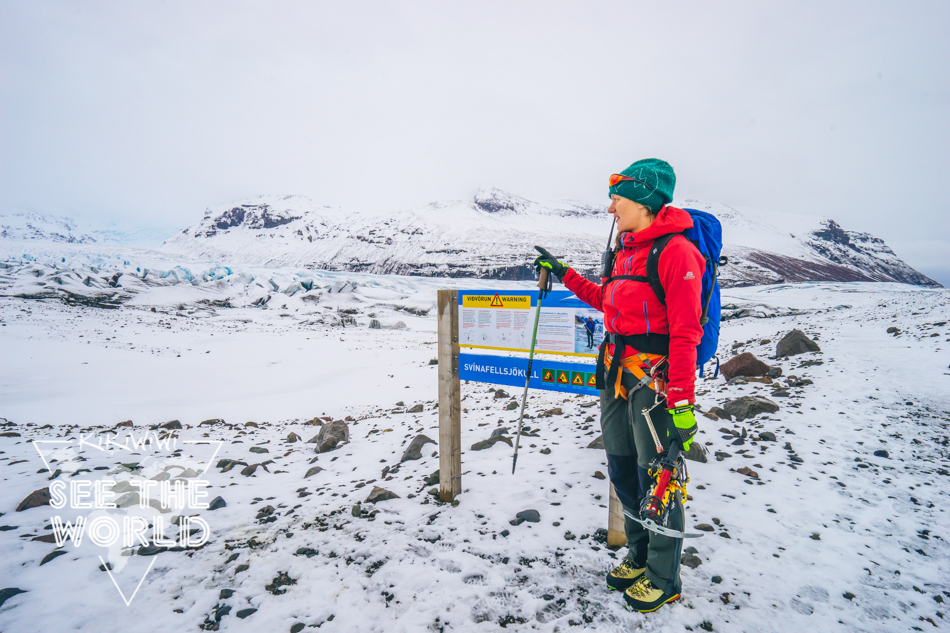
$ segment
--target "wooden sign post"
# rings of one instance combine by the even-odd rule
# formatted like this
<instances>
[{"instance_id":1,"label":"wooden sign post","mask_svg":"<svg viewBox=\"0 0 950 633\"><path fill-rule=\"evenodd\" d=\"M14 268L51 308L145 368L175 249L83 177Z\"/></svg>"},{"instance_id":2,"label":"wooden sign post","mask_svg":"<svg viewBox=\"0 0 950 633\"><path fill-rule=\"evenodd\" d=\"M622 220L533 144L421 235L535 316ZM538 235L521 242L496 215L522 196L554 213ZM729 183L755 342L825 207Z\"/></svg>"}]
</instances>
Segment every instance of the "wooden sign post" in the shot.
<instances>
[{"instance_id":1,"label":"wooden sign post","mask_svg":"<svg viewBox=\"0 0 950 633\"><path fill-rule=\"evenodd\" d=\"M437 303L438 315L438 341L437 346L439 406L439 428L440 500L444 502L452 502L461 491L461 420L459 362L459 345L458 290L439 290Z\"/></svg>"},{"instance_id":2,"label":"wooden sign post","mask_svg":"<svg viewBox=\"0 0 950 633\"><path fill-rule=\"evenodd\" d=\"M609 484L608 523L607 545L613 547L619 547L626 544L625 527L625 518L622 511L622 505L616 494L613 484Z\"/></svg>"}]
</instances>

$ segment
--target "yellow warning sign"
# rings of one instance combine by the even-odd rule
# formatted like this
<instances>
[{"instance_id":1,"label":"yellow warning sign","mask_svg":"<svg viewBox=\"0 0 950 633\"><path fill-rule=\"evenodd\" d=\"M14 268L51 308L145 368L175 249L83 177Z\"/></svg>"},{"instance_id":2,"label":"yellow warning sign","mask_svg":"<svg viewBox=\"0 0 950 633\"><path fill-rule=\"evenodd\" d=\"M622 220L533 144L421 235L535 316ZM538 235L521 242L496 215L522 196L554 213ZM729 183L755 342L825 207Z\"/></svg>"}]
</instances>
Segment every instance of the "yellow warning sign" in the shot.
<instances>
[{"instance_id":1,"label":"yellow warning sign","mask_svg":"<svg viewBox=\"0 0 950 633\"><path fill-rule=\"evenodd\" d=\"M584 376L584 372L572 372L571 384L577 386L585 386Z\"/></svg>"},{"instance_id":2,"label":"yellow warning sign","mask_svg":"<svg viewBox=\"0 0 950 633\"><path fill-rule=\"evenodd\" d=\"M485 308L508 309L523 309L527 310L531 308L531 298L527 295L502 295L498 292L493 295L489 294L480 295L470 294L463 295L462 308Z\"/></svg>"},{"instance_id":3,"label":"yellow warning sign","mask_svg":"<svg viewBox=\"0 0 950 633\"><path fill-rule=\"evenodd\" d=\"M568 372L564 370L560 370L557 375L557 384L569 384Z\"/></svg>"}]
</instances>

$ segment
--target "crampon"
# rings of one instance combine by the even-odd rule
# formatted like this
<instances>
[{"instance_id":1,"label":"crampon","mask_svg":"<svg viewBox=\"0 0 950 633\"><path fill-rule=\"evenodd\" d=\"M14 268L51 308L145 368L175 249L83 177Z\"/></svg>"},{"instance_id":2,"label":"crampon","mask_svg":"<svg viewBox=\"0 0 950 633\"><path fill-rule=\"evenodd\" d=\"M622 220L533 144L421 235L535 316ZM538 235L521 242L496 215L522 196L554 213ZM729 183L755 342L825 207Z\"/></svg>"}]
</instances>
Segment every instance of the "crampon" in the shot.
<instances>
[{"instance_id":1,"label":"crampon","mask_svg":"<svg viewBox=\"0 0 950 633\"><path fill-rule=\"evenodd\" d=\"M686 499L686 485L689 479L683 454L678 443L674 441L668 450L658 455L652 460L648 473L655 481L651 494L642 500L638 517L624 509L624 514L651 531L675 538L699 538L704 534L681 532L668 527L669 512L675 500L675 496L678 492L682 499Z\"/></svg>"}]
</instances>

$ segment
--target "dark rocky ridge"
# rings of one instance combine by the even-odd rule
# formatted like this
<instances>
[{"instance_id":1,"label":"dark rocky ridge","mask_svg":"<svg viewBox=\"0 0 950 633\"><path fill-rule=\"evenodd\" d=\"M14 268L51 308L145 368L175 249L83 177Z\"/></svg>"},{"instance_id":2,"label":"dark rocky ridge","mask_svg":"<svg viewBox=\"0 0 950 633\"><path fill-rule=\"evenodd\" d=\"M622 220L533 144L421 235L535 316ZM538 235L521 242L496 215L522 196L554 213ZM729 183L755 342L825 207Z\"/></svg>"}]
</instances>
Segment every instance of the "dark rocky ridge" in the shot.
<instances>
[{"instance_id":1,"label":"dark rocky ridge","mask_svg":"<svg viewBox=\"0 0 950 633\"><path fill-rule=\"evenodd\" d=\"M227 210L215 219L212 228L205 231L204 236L211 237L217 234L217 230L223 231L242 226L248 229L272 229L289 223L300 218L284 213L275 212L266 204L244 204Z\"/></svg>"}]
</instances>

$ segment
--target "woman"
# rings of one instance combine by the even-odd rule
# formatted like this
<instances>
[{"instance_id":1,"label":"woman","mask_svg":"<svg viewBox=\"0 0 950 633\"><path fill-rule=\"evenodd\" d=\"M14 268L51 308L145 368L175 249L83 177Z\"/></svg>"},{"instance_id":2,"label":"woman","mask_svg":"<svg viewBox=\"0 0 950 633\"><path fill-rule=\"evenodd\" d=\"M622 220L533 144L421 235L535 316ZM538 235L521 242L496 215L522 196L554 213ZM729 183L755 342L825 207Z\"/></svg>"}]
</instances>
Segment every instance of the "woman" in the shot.
<instances>
[{"instance_id":1,"label":"woman","mask_svg":"<svg viewBox=\"0 0 950 633\"><path fill-rule=\"evenodd\" d=\"M693 413L696 347L702 337L701 316L701 280L706 267L704 259L694 245L681 235L674 236L660 254L658 270L667 303L661 303L646 277L646 259L655 238L692 227L690 214L671 205L676 176L668 162L645 158L610 178L610 208L619 234L611 275L601 286L587 280L540 248L535 265L547 267L585 303L604 313L605 338L599 363L613 365L601 393L601 420L610 479L625 510L639 517L640 502L654 484L646 471L657 452L643 412L659 403L661 396L645 386L629 368L648 370L665 362L665 406L654 407L649 414L665 450L676 439L688 450L697 428ZM648 531L640 524L626 517L625 529L629 551L623 561L607 575L607 587L623 591L628 608L649 613L681 595L679 568L682 540ZM685 521L682 500L677 492L667 526L681 532ZM620 347L622 371L617 367L616 344Z\"/></svg>"}]
</instances>

